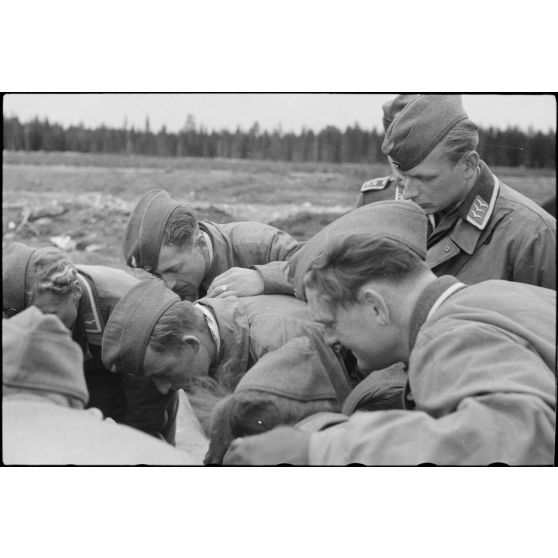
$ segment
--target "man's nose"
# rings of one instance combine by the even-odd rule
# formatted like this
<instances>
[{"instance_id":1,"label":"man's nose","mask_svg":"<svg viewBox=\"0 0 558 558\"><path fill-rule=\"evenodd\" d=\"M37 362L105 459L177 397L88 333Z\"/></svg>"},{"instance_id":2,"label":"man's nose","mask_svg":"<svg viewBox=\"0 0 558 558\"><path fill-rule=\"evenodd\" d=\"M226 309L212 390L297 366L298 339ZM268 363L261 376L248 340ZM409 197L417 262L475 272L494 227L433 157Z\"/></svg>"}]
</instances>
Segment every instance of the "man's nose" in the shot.
<instances>
[{"instance_id":1,"label":"man's nose","mask_svg":"<svg viewBox=\"0 0 558 558\"><path fill-rule=\"evenodd\" d=\"M403 181L403 189L402 198L406 200L413 200L417 197L418 191L410 178L405 178Z\"/></svg>"},{"instance_id":2,"label":"man's nose","mask_svg":"<svg viewBox=\"0 0 558 558\"><path fill-rule=\"evenodd\" d=\"M324 341L325 341L327 345L333 345L337 343L338 343L338 341L337 336L330 332L326 331L324 333Z\"/></svg>"},{"instance_id":3,"label":"man's nose","mask_svg":"<svg viewBox=\"0 0 558 558\"><path fill-rule=\"evenodd\" d=\"M163 275L162 278L165 285L165 286L171 290L173 290L176 285L176 280L173 280Z\"/></svg>"},{"instance_id":4,"label":"man's nose","mask_svg":"<svg viewBox=\"0 0 558 558\"><path fill-rule=\"evenodd\" d=\"M153 378L153 382L158 390L164 395L169 393L171 387L170 383L160 380Z\"/></svg>"}]
</instances>

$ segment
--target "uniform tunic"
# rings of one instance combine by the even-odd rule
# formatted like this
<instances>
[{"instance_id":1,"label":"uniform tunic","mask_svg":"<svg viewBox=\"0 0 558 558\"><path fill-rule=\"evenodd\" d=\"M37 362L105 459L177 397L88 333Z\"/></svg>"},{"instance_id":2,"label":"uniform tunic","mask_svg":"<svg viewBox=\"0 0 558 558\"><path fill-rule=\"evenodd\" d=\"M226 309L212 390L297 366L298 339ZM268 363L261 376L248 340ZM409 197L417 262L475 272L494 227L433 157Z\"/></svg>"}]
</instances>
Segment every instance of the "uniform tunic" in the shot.
<instances>
[{"instance_id":1,"label":"uniform tunic","mask_svg":"<svg viewBox=\"0 0 558 558\"><path fill-rule=\"evenodd\" d=\"M266 264L277 261L284 261L297 250L300 244L288 234L271 226L255 222L239 222L224 224L218 224L207 221L200 221L199 225L200 229L208 234L212 242L213 256L211 268L201 284L200 295L204 296L213 280L219 275L233 267L249 268L253 266Z\"/></svg>"},{"instance_id":2,"label":"uniform tunic","mask_svg":"<svg viewBox=\"0 0 558 558\"><path fill-rule=\"evenodd\" d=\"M342 424L312 435L310 445L310 463L315 464L340 464L357 463L390 465L429 463L444 465L482 465L499 462L515 465L553 464L555 447L556 367L556 294L553 290L497 280L466 287L452 294L428 317L435 301L426 290L414 313L410 343L412 348L408 368L409 384L414 396L415 410L359 412Z\"/></svg>"},{"instance_id":3,"label":"uniform tunic","mask_svg":"<svg viewBox=\"0 0 558 558\"><path fill-rule=\"evenodd\" d=\"M479 178L460 207L444 216L438 216L435 228L431 229L427 243L428 250L427 263L436 275L452 275L467 283L475 283L491 279L501 279L526 283L556 289L556 220L534 202L505 185L493 174L485 163L481 161ZM372 190L368 193L362 190L356 206L376 201L376 192ZM383 182L387 178L375 180Z\"/></svg>"},{"instance_id":4,"label":"uniform tunic","mask_svg":"<svg viewBox=\"0 0 558 558\"><path fill-rule=\"evenodd\" d=\"M343 364L334 351L325 345L322 328L312 321L306 304L292 297L279 295L263 295L255 297L204 298L197 302L212 311L218 325L221 343L221 348L216 360L208 374L232 392L242 377L263 355L285 345L289 340L302 336L310 337L320 348L322 353L329 356L330 379L337 392L347 394L349 390L348 380Z\"/></svg>"},{"instance_id":5,"label":"uniform tunic","mask_svg":"<svg viewBox=\"0 0 558 558\"><path fill-rule=\"evenodd\" d=\"M176 394L163 395L156 388L152 381L125 374L112 372L106 369L101 358L102 337L106 323L112 311L122 296L139 281L122 270L101 266L79 265L78 270L78 277L82 287L82 295L73 332L74 340L80 344L84 353L84 369L87 386L90 395L89 407L99 408L103 415L153 435L173 441L178 400Z\"/></svg>"}]
</instances>

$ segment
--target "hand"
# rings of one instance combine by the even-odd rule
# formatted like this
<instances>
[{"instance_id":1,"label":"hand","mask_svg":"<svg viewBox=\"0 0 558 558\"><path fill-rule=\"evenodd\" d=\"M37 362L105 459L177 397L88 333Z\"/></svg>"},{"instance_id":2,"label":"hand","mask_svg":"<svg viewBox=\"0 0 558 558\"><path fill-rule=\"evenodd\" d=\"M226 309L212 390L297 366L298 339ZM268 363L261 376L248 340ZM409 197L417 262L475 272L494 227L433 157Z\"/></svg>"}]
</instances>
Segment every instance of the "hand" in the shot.
<instances>
[{"instance_id":1,"label":"hand","mask_svg":"<svg viewBox=\"0 0 558 558\"><path fill-rule=\"evenodd\" d=\"M259 272L254 270L235 267L228 270L215 278L209 287L206 296L212 298L222 298L230 296L235 296L239 297L252 296L263 294L264 288L264 284L263 279Z\"/></svg>"},{"instance_id":2,"label":"hand","mask_svg":"<svg viewBox=\"0 0 558 558\"><path fill-rule=\"evenodd\" d=\"M238 439L233 441L223 461L224 465L276 465L286 463L294 465L307 465L309 459L308 455L310 435L291 427L281 426L265 433Z\"/></svg>"}]
</instances>

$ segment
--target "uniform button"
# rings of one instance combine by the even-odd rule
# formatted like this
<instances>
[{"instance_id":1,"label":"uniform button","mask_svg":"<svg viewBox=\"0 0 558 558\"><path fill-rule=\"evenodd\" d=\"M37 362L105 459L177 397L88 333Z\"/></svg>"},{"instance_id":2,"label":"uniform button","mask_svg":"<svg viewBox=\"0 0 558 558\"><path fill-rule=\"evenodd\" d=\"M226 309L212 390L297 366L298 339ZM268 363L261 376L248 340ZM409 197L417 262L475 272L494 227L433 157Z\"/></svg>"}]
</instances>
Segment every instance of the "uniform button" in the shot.
<instances>
[{"instance_id":1,"label":"uniform button","mask_svg":"<svg viewBox=\"0 0 558 558\"><path fill-rule=\"evenodd\" d=\"M446 246L444 250L446 253L450 252L450 248L451 250L450 246Z\"/></svg>"}]
</instances>

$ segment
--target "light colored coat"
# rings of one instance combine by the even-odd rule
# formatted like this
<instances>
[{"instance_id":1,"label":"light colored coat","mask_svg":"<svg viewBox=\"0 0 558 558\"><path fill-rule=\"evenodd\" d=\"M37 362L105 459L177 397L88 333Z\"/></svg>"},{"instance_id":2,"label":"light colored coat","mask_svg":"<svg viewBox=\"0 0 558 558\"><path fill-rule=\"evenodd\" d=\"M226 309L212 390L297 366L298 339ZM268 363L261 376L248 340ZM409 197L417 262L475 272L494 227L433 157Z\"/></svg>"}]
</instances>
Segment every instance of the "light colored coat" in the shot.
<instances>
[{"instance_id":1,"label":"light colored coat","mask_svg":"<svg viewBox=\"0 0 558 558\"><path fill-rule=\"evenodd\" d=\"M416 407L415 411L399 410L357 413L344 423L311 436L309 461L313 464L346 464L354 462L373 465L413 465L427 462L442 465L483 465L499 462L515 465L550 465L554 461L556 416L556 293L552 290L503 281L489 281L459 290L445 301L420 327L409 361L408 376Z\"/></svg>"},{"instance_id":2,"label":"light colored coat","mask_svg":"<svg viewBox=\"0 0 558 558\"><path fill-rule=\"evenodd\" d=\"M194 463L187 453L180 451L165 443L129 427L103 420L100 412L96 409L82 410L56 404L45 397L26 394L3 396L2 409L3 462L8 465L136 465L140 464L155 465L186 465Z\"/></svg>"}]
</instances>

